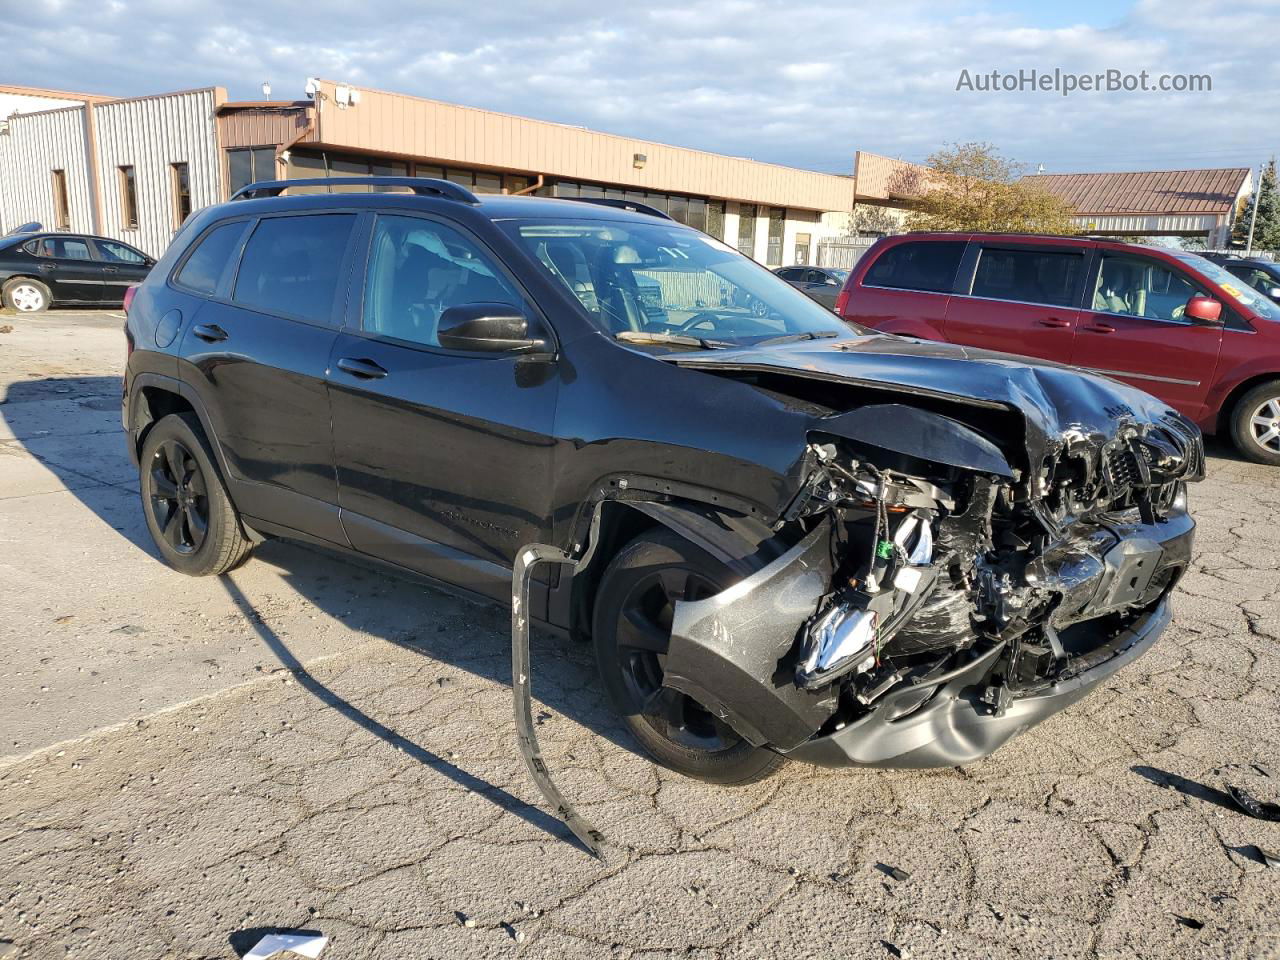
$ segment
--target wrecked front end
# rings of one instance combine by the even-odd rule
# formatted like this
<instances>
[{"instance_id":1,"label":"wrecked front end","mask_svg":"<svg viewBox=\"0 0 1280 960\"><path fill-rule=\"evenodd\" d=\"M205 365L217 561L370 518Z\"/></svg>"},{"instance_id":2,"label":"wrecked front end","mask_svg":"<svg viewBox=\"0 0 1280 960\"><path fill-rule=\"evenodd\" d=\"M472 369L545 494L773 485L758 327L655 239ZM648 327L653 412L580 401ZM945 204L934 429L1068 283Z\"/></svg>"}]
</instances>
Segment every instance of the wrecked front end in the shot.
<instances>
[{"instance_id":1,"label":"wrecked front end","mask_svg":"<svg viewBox=\"0 0 1280 960\"><path fill-rule=\"evenodd\" d=\"M1025 445L1031 453L1016 459L984 432L941 414L898 403L883 403L817 419L808 434L802 484L776 526L790 544L785 553L717 597L677 604L663 683L695 698L753 743L814 764L922 767L960 765L989 754L1005 741L1073 702L1151 646L1168 622L1170 592L1190 562L1194 525L1186 509L1186 483L1203 478L1203 448L1196 428L1172 411L1151 419L1125 411L1104 430L1073 427Z\"/></svg>"}]
</instances>

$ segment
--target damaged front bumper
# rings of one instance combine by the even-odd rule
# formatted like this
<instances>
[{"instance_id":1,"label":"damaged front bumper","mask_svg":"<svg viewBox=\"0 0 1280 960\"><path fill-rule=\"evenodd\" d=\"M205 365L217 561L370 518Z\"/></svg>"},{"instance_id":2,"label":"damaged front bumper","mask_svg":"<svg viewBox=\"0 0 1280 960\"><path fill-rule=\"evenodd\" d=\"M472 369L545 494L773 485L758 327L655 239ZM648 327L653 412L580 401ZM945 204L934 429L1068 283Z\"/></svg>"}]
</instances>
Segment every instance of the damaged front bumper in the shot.
<instances>
[{"instance_id":1,"label":"damaged front bumper","mask_svg":"<svg viewBox=\"0 0 1280 960\"><path fill-rule=\"evenodd\" d=\"M1170 602L1167 596L1124 631L1111 657L1097 666L1027 696L1012 695L1003 710L984 699L994 667L1005 649L1002 645L968 663L942 683L930 683L924 705L917 708L922 691L911 687L887 694L878 710L828 735L815 737L787 754L795 759L823 766L867 766L917 768L958 766L986 757L1011 739L1079 700L1113 674L1148 651L1170 622ZM911 711L904 717L892 719L904 710Z\"/></svg>"},{"instance_id":2,"label":"damaged front bumper","mask_svg":"<svg viewBox=\"0 0 1280 960\"><path fill-rule=\"evenodd\" d=\"M1028 589L1057 597L1034 622L999 637L972 629L950 656L916 667L880 665L881 650L873 653L880 678L854 689L846 679L815 687L798 684L796 665L802 654L797 632L829 602L835 568L829 520L820 522L784 555L718 596L676 605L664 683L694 698L752 742L799 760L827 766L863 765L905 767L955 766L984 757L1014 736L1071 704L1151 647L1170 620L1169 594L1190 561L1195 522L1182 508L1149 525L1133 514L1080 525L1070 538L1027 567Z\"/></svg>"}]
</instances>

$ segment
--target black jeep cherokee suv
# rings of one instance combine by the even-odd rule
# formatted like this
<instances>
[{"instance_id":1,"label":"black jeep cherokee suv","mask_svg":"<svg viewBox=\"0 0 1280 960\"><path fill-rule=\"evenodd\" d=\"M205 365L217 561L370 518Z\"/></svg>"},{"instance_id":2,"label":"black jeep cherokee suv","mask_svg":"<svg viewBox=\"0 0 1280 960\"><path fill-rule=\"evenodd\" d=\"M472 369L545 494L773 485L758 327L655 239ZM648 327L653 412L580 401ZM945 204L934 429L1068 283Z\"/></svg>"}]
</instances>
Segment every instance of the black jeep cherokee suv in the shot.
<instances>
[{"instance_id":1,"label":"black jeep cherokee suv","mask_svg":"<svg viewBox=\"0 0 1280 960\"><path fill-rule=\"evenodd\" d=\"M378 192L287 195L292 187L345 184L344 180L257 184L191 218L131 302L123 415L148 525L165 560L192 576L228 572L266 536L296 537L354 552L515 607L516 616L592 640L605 687L637 739L659 762L704 779L736 783L765 775L789 757L822 764L951 765L973 760L1078 698L1150 647L1169 620L1170 592L1190 561L1193 532L1184 486L1203 475L1203 448L1194 425L1149 395L1099 376L1013 357L853 329L776 276L713 238L635 204L474 195L447 181L382 178L358 181ZM549 554L569 566L526 568Z\"/></svg>"}]
</instances>

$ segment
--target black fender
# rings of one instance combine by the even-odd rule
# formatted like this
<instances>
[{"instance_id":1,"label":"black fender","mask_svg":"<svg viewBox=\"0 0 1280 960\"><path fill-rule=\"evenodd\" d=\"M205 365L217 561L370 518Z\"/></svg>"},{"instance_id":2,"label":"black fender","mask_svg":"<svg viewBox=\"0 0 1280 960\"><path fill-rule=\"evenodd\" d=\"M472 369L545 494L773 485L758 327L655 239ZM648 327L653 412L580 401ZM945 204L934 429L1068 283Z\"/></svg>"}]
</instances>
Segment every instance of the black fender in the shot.
<instances>
[{"instance_id":1,"label":"black fender","mask_svg":"<svg viewBox=\"0 0 1280 960\"><path fill-rule=\"evenodd\" d=\"M122 409L123 426L128 440L131 458L136 465L143 438L144 426L148 426L157 419L149 408L144 392L145 388L157 388L184 400L181 381L167 375L148 371L135 373L129 379L129 391L123 402Z\"/></svg>"},{"instance_id":2,"label":"black fender","mask_svg":"<svg viewBox=\"0 0 1280 960\"><path fill-rule=\"evenodd\" d=\"M653 522L668 528L730 568L744 578L785 551L788 546L761 517L762 507L716 491L649 477L606 477L580 505L569 531L569 542L560 548L569 554L576 553L589 538L588 527L605 517L597 534L603 542L592 559L577 566L569 577L553 578L546 620L556 627L573 630L581 640L589 633L590 610L599 578L615 551L641 529Z\"/></svg>"}]
</instances>

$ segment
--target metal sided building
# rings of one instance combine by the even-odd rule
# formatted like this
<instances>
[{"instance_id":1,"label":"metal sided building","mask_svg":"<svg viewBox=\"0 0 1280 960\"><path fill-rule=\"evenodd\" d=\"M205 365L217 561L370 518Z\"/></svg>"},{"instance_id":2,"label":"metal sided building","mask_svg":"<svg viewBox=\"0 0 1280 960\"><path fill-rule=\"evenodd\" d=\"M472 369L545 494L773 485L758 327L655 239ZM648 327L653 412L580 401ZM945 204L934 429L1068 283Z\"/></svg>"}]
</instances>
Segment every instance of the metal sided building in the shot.
<instances>
[{"instance_id":1,"label":"metal sided building","mask_svg":"<svg viewBox=\"0 0 1280 960\"><path fill-rule=\"evenodd\" d=\"M226 195L222 157L217 142L216 109L227 98L222 88L207 88L138 98L114 99L84 95L80 103L31 111L29 106L48 99L38 91L12 96L9 114L0 133L0 233L32 220L51 228L113 236L155 255L162 251L190 210L219 201ZM9 91L28 88L0 87L0 97Z\"/></svg>"},{"instance_id":2,"label":"metal sided building","mask_svg":"<svg viewBox=\"0 0 1280 960\"><path fill-rule=\"evenodd\" d=\"M854 179L666 145L549 122L320 80L311 80L307 100L230 102L221 87L113 101L98 97L72 106L13 115L0 139L0 226L5 231L24 221L117 237L158 256L189 211L225 198L253 180L381 174L444 177L480 192L613 197L646 203L727 242L768 266L816 262L818 243L846 231L854 200Z\"/></svg>"}]
</instances>

